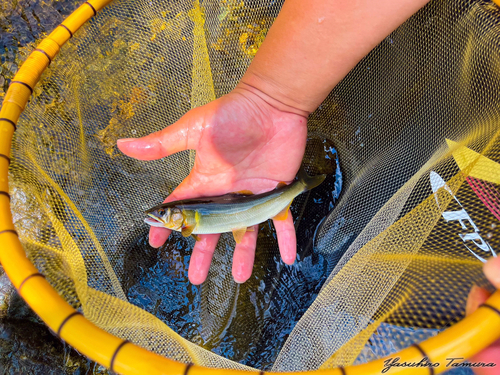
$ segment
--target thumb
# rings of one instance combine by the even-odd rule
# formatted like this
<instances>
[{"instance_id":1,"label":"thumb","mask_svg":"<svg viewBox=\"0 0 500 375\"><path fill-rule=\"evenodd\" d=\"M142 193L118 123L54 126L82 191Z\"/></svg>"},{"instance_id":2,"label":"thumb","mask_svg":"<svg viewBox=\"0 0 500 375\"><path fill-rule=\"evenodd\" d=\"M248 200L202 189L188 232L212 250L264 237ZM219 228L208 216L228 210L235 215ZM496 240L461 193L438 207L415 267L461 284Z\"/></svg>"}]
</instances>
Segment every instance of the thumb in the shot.
<instances>
[{"instance_id":1,"label":"thumb","mask_svg":"<svg viewBox=\"0 0 500 375\"><path fill-rule=\"evenodd\" d=\"M484 272L489 281L491 282L496 289L500 289L500 257L492 257L484 264L483 269Z\"/></svg>"},{"instance_id":2,"label":"thumb","mask_svg":"<svg viewBox=\"0 0 500 375\"><path fill-rule=\"evenodd\" d=\"M474 285L470 291L467 299L466 308L466 315L469 315L473 312L490 297L491 294L485 289L479 287ZM500 257L492 257L483 265L483 270L488 280L492 283L495 288L500 289Z\"/></svg>"},{"instance_id":3,"label":"thumb","mask_svg":"<svg viewBox=\"0 0 500 375\"><path fill-rule=\"evenodd\" d=\"M482 304L490 297L490 293L486 290L478 286L474 285L470 291L467 299L466 306L466 315L470 315L472 313Z\"/></svg>"},{"instance_id":4,"label":"thumb","mask_svg":"<svg viewBox=\"0 0 500 375\"><path fill-rule=\"evenodd\" d=\"M141 138L136 138L118 139L117 146L121 152L128 156L141 160L154 160L162 158L184 150L196 148L201 131L203 120L199 115L199 111L191 110L175 123L167 127L160 131L153 133Z\"/></svg>"},{"instance_id":5,"label":"thumb","mask_svg":"<svg viewBox=\"0 0 500 375\"><path fill-rule=\"evenodd\" d=\"M497 360L500 356L500 340L470 358L469 361L472 362L495 363L495 365L500 364ZM471 290L468 297L466 309L466 315L468 315L474 311L483 303L487 300L490 295L490 293L484 289L474 286ZM489 259L483 267L483 271L488 279L497 289L500 288L500 257L494 257ZM497 367L484 368L478 367L474 369L474 373L478 375L490 375L499 374Z\"/></svg>"}]
</instances>

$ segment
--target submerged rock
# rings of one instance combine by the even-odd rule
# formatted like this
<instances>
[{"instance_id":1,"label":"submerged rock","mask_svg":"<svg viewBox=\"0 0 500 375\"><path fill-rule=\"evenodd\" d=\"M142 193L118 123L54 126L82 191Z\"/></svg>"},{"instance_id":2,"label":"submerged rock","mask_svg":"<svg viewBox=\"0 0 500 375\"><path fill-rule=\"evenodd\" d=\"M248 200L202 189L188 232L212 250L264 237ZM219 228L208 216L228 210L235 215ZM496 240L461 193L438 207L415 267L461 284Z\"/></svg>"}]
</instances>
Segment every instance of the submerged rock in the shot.
<instances>
[{"instance_id":1,"label":"submerged rock","mask_svg":"<svg viewBox=\"0 0 500 375\"><path fill-rule=\"evenodd\" d=\"M0 374L65 374L69 375L98 374L108 374L107 369L89 360L58 338L37 316L17 293L0 266Z\"/></svg>"}]
</instances>

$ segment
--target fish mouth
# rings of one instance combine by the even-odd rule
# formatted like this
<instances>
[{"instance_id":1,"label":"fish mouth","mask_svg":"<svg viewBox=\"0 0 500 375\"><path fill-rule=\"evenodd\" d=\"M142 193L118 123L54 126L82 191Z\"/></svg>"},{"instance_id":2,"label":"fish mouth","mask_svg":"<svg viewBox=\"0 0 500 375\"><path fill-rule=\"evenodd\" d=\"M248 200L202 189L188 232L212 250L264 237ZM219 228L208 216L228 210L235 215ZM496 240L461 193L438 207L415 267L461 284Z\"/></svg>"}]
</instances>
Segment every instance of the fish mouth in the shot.
<instances>
[{"instance_id":1,"label":"fish mouth","mask_svg":"<svg viewBox=\"0 0 500 375\"><path fill-rule=\"evenodd\" d=\"M148 213L148 217L144 219L144 222L151 226L156 227L165 227L165 223L159 218L158 218L153 215Z\"/></svg>"}]
</instances>

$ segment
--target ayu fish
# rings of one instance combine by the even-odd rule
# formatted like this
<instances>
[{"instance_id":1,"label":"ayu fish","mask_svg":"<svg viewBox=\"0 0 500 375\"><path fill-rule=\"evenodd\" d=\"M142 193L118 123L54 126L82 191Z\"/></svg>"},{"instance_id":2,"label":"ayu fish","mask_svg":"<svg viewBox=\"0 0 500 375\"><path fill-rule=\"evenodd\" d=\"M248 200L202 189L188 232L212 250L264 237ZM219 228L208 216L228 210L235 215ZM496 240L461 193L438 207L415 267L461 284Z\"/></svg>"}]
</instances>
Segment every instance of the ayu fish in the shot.
<instances>
[{"instance_id":1,"label":"ayu fish","mask_svg":"<svg viewBox=\"0 0 500 375\"><path fill-rule=\"evenodd\" d=\"M184 237L192 235L197 240L197 234L210 234L232 232L236 242L240 242L248 228L272 218L276 220L286 220L290 205L295 197L321 184L327 175L310 176L301 168L295 181L288 185L281 183L272 191L254 195L249 192L231 193L219 196L198 198L182 200L162 204L145 211L148 216L144 221L151 226L162 227L181 232Z\"/></svg>"}]
</instances>

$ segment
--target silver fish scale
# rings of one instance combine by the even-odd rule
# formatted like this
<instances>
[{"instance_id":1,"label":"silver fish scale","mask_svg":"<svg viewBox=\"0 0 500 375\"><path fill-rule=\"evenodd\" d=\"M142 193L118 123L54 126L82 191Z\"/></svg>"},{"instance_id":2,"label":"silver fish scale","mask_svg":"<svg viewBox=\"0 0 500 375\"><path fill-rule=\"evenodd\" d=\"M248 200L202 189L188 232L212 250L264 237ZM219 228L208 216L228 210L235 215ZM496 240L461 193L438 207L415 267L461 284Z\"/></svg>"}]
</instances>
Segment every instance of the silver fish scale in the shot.
<instances>
[{"instance_id":1,"label":"silver fish scale","mask_svg":"<svg viewBox=\"0 0 500 375\"><path fill-rule=\"evenodd\" d=\"M304 185L300 183L295 183L290 188L282 193L275 196L271 196L262 203L258 203L248 208L243 207L237 212L230 214L205 214L200 211L200 219L198 224L193 233L196 234L208 234L230 232L235 229L245 228L251 226L264 222L280 213L293 199L304 191ZM234 212L236 210L229 210Z\"/></svg>"}]
</instances>

